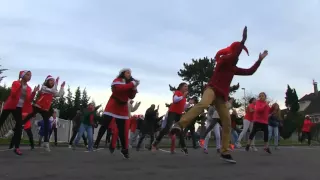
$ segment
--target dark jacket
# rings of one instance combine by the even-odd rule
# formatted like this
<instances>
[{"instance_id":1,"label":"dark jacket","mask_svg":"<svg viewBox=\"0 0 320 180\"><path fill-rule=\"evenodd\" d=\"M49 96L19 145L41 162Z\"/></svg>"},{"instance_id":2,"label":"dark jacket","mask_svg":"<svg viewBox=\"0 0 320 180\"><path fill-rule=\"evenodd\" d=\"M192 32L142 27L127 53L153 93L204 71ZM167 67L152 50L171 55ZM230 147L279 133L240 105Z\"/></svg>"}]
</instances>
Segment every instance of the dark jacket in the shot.
<instances>
[{"instance_id":1,"label":"dark jacket","mask_svg":"<svg viewBox=\"0 0 320 180\"><path fill-rule=\"evenodd\" d=\"M78 131L80 127L81 121L81 113L82 112L78 111L75 117L72 119L73 123L73 131Z\"/></svg>"},{"instance_id":2,"label":"dark jacket","mask_svg":"<svg viewBox=\"0 0 320 180\"><path fill-rule=\"evenodd\" d=\"M279 127L280 123L280 120L274 115L272 113L269 117L269 121L268 119L269 123L268 121L269 126L274 127Z\"/></svg>"},{"instance_id":3,"label":"dark jacket","mask_svg":"<svg viewBox=\"0 0 320 180\"><path fill-rule=\"evenodd\" d=\"M143 121L142 128L140 130L145 133L150 133L155 131L155 129L157 121L157 111L159 110L153 110L155 109L148 108L145 114L145 117Z\"/></svg>"}]
</instances>

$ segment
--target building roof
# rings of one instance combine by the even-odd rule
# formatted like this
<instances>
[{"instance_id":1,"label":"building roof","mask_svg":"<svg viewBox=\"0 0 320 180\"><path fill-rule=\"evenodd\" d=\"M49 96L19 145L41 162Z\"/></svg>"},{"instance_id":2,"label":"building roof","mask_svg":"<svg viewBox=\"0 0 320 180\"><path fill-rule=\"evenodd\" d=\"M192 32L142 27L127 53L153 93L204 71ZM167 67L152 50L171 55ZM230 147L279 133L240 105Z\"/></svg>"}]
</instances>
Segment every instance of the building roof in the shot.
<instances>
[{"instance_id":1,"label":"building roof","mask_svg":"<svg viewBox=\"0 0 320 180\"><path fill-rule=\"evenodd\" d=\"M316 93L311 93L304 96L299 100L299 102L304 101L310 101L310 105L304 110L304 113L309 114L320 113L320 93L319 91L319 95L314 94Z\"/></svg>"}]
</instances>

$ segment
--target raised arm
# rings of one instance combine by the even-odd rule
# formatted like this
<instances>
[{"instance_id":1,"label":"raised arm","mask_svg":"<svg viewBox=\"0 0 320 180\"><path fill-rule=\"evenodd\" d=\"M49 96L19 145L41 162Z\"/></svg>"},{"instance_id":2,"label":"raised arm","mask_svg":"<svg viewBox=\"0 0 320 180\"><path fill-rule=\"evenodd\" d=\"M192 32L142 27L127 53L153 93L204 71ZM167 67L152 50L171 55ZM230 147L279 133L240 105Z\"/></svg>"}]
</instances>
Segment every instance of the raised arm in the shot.
<instances>
[{"instance_id":1,"label":"raised arm","mask_svg":"<svg viewBox=\"0 0 320 180\"><path fill-rule=\"evenodd\" d=\"M122 92L127 91L131 89L133 89L136 84L136 82L134 81L129 82L131 83L127 83L116 81L115 81L111 84L112 90L112 92L116 91L120 91Z\"/></svg>"},{"instance_id":2,"label":"raised arm","mask_svg":"<svg viewBox=\"0 0 320 180\"><path fill-rule=\"evenodd\" d=\"M131 112L135 112L139 107L141 103L140 102L136 102L138 103L134 103L136 104L132 107Z\"/></svg>"},{"instance_id":3,"label":"raised arm","mask_svg":"<svg viewBox=\"0 0 320 180\"><path fill-rule=\"evenodd\" d=\"M134 99L137 93L137 90L135 89L133 89L129 95L130 100L131 99ZM133 111L132 110L132 112L133 112Z\"/></svg>"},{"instance_id":4,"label":"raised arm","mask_svg":"<svg viewBox=\"0 0 320 180\"><path fill-rule=\"evenodd\" d=\"M259 57L255 64L250 68L249 69L245 69L237 67L234 67L235 75L241 75L245 76L246 75L250 75L254 74L260 65L264 58L268 55L268 51L266 49L264 52L259 54Z\"/></svg>"},{"instance_id":5,"label":"raised arm","mask_svg":"<svg viewBox=\"0 0 320 180\"><path fill-rule=\"evenodd\" d=\"M187 92L184 94L183 95L180 91L176 91L174 94L173 99L173 103L177 103L180 102L184 97L185 99L185 97L187 93Z\"/></svg>"}]
</instances>

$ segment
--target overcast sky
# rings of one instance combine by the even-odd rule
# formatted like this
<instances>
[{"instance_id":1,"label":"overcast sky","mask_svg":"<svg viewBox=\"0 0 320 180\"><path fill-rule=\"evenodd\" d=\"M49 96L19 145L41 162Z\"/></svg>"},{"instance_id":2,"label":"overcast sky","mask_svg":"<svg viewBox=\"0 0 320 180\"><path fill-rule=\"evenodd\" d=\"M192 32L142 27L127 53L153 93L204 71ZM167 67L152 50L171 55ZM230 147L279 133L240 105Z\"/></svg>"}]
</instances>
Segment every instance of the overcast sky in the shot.
<instances>
[{"instance_id":1,"label":"overcast sky","mask_svg":"<svg viewBox=\"0 0 320 180\"><path fill-rule=\"evenodd\" d=\"M251 77L235 77L232 83L238 83L249 92L256 94L262 91L266 92L271 98L283 104L287 83L296 89L300 97L313 91L312 78L319 82L320 50L319 40L320 36L320 0L271 0L267 1L237 0L214 1L210 0L163 0L159 1L141 0L130 1L119 0L115 1L103 0L0 0L0 50L1 64L10 70L4 74L8 77L3 81L7 84L18 78L18 72L25 69L32 70L33 76L30 85L41 84L47 75L58 76L74 89L79 85L87 88L89 95L98 103L105 104L110 96L110 85L120 69L126 67L132 68L133 77L142 80L136 100L143 102L137 113L143 113L151 103L160 104L160 112L165 112L164 102L170 102L172 94L168 89L168 83L175 85L181 81L177 73L184 62L190 62L192 58L213 57L216 51L229 45L234 41L241 40L243 26L248 25L248 39L246 44L250 53L249 57L242 53L238 67L250 67L257 58L259 53L265 49L269 50L269 55L262 64L258 71ZM241 98L244 92L240 90L235 96Z\"/></svg>"}]
</instances>

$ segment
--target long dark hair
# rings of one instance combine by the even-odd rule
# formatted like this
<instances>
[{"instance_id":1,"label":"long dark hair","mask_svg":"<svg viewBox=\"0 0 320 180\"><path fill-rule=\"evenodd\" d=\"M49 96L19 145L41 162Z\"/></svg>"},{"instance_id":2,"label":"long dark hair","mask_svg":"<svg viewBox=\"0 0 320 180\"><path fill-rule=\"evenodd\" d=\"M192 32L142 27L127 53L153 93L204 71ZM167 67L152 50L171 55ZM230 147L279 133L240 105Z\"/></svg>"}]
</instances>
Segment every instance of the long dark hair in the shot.
<instances>
[{"instance_id":1,"label":"long dark hair","mask_svg":"<svg viewBox=\"0 0 320 180\"><path fill-rule=\"evenodd\" d=\"M182 83L181 82L176 90L179 90L180 91L183 86L187 85L187 83L183 82Z\"/></svg>"},{"instance_id":2,"label":"long dark hair","mask_svg":"<svg viewBox=\"0 0 320 180\"><path fill-rule=\"evenodd\" d=\"M53 87L55 85L55 81L53 85L53 86L50 86L49 81L51 80L46 80L48 81L45 81L43 85L49 88L53 88Z\"/></svg>"},{"instance_id":3,"label":"long dark hair","mask_svg":"<svg viewBox=\"0 0 320 180\"><path fill-rule=\"evenodd\" d=\"M253 101L257 98L250 98L249 103L249 104L253 103Z\"/></svg>"},{"instance_id":4,"label":"long dark hair","mask_svg":"<svg viewBox=\"0 0 320 180\"><path fill-rule=\"evenodd\" d=\"M128 83L134 80L134 79L131 75L130 79L126 79L125 76L125 72L127 71L124 71L120 74L119 74L117 78L125 79L125 82Z\"/></svg>"}]
</instances>

